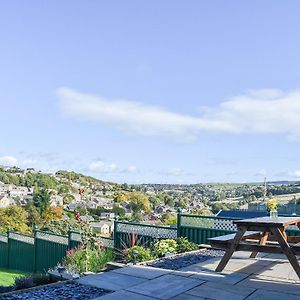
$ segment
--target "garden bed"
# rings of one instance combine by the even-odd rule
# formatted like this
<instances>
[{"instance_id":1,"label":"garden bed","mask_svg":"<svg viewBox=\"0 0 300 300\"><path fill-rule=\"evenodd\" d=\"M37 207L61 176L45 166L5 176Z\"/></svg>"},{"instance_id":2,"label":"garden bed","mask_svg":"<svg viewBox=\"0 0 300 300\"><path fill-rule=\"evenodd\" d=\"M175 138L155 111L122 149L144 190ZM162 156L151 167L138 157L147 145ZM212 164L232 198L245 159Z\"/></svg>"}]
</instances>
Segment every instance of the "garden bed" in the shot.
<instances>
[{"instance_id":1,"label":"garden bed","mask_svg":"<svg viewBox=\"0 0 300 300\"><path fill-rule=\"evenodd\" d=\"M206 250L200 250L178 254L171 256L160 258L154 261L146 263L147 266L151 266L153 267L173 270L177 270L195 264L206 261L207 260L218 257L223 257L224 253L224 251L220 250L208 249L204 249Z\"/></svg>"},{"instance_id":2,"label":"garden bed","mask_svg":"<svg viewBox=\"0 0 300 300\"><path fill-rule=\"evenodd\" d=\"M7 300L16 300L20 299L25 300L51 299L60 300L70 299L75 300L87 300L96 298L104 295L111 292L111 291L80 284L72 281L68 282L64 282L56 284L52 284L48 286L44 286L40 288L36 288L28 290L12 293L5 295L1 295L0 299Z\"/></svg>"}]
</instances>

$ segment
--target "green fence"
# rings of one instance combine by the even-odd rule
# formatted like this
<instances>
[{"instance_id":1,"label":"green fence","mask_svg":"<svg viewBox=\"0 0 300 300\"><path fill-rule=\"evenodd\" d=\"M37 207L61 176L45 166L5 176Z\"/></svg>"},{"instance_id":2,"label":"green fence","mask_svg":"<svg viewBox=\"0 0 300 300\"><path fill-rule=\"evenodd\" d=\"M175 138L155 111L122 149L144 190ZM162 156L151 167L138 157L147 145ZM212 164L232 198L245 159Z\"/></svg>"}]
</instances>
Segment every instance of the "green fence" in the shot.
<instances>
[{"instance_id":1,"label":"green fence","mask_svg":"<svg viewBox=\"0 0 300 300\"><path fill-rule=\"evenodd\" d=\"M135 243L147 247L151 247L155 241L162 239L175 239L177 236L177 228L173 228L165 226L157 226L141 224L118 221L115 221L114 226L114 248L120 250L124 249L129 247Z\"/></svg>"},{"instance_id":2,"label":"green fence","mask_svg":"<svg viewBox=\"0 0 300 300\"><path fill-rule=\"evenodd\" d=\"M232 223L234 219L228 218L209 216L190 215L182 214L179 210L178 215L178 220L177 224L178 236L187 237L189 241L199 244L207 244L209 238L220 236L236 232L237 228L235 224Z\"/></svg>"},{"instance_id":3,"label":"green fence","mask_svg":"<svg viewBox=\"0 0 300 300\"><path fill-rule=\"evenodd\" d=\"M35 229L33 236L31 236L14 232L9 232L5 235L0 235L0 268L1 268L31 273L35 272L42 273L46 273L49 269L54 267L64 259L68 250L78 247L81 243L81 236L79 232L69 231L68 235L60 235ZM114 240L111 238L98 236L98 241L106 248L114 248Z\"/></svg>"},{"instance_id":4,"label":"green fence","mask_svg":"<svg viewBox=\"0 0 300 300\"><path fill-rule=\"evenodd\" d=\"M175 239L182 236L198 244L208 244L208 238L215 237L236 232L237 228L233 221L237 219L208 216L204 216L181 214L180 209L177 218L177 228L133 223L115 220L114 225L114 239L111 238L99 236L98 239L104 247L119 250L130 247L134 244L138 244L147 247L151 247L155 241L162 239ZM65 236L41 231L34 229L34 236L26 235L8 231L7 235L0 235L0 268L4 268L26 272L45 272L50 268L54 267L65 258L67 250L78 247L81 243L81 235L77 232L71 231ZM287 235L300 236L300 230L293 228L287 231Z\"/></svg>"},{"instance_id":5,"label":"green fence","mask_svg":"<svg viewBox=\"0 0 300 300\"><path fill-rule=\"evenodd\" d=\"M199 244L209 244L208 239L214 237L216 237L236 232L237 228L233 221L239 218L230 218L209 216L205 216L182 214L179 209L177 219L177 232L179 236L187 237L189 241ZM300 230L292 228L287 230L286 232L288 236L300 236Z\"/></svg>"}]
</instances>

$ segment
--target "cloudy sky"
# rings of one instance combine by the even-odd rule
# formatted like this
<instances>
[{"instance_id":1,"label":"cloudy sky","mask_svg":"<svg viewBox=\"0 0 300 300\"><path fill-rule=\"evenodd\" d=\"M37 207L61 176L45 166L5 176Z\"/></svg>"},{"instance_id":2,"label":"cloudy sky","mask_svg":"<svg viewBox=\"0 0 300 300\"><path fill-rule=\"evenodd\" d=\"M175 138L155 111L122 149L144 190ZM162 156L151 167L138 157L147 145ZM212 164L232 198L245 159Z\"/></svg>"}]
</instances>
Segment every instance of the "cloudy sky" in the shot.
<instances>
[{"instance_id":1,"label":"cloudy sky","mask_svg":"<svg viewBox=\"0 0 300 300\"><path fill-rule=\"evenodd\" d=\"M146 182L164 182L177 183L262 181L265 175L270 180L300 180L300 1L259 0L255 1L222 0L196 1L155 1L66 1L11 1L0 3L0 94L1 128L0 165L16 165L22 167L32 167L51 172L61 169L75 170L102 179L131 183Z\"/></svg>"}]
</instances>

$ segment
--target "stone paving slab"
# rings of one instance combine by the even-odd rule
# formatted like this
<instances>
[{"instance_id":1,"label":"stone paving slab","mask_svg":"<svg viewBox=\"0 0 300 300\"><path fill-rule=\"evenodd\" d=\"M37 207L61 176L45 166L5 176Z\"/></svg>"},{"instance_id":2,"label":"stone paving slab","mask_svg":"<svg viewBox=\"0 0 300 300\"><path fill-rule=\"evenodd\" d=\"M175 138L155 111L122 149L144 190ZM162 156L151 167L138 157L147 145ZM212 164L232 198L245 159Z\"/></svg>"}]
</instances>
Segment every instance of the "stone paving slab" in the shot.
<instances>
[{"instance_id":1,"label":"stone paving slab","mask_svg":"<svg viewBox=\"0 0 300 300\"><path fill-rule=\"evenodd\" d=\"M172 300L204 300L208 298L206 298L200 297L187 294L188 293L183 293L185 294L181 294L171 299Z\"/></svg>"},{"instance_id":2,"label":"stone paving slab","mask_svg":"<svg viewBox=\"0 0 300 300\"><path fill-rule=\"evenodd\" d=\"M282 262L280 263L276 263L268 268L267 268L262 271L258 273L254 271L254 274L258 274L264 276L275 278L283 279L286 280L290 280L300 284L300 280L289 262Z\"/></svg>"},{"instance_id":3,"label":"stone paving slab","mask_svg":"<svg viewBox=\"0 0 300 300\"><path fill-rule=\"evenodd\" d=\"M249 300L299 300L300 298L298 295L295 295L283 293L275 291L263 290L258 290L255 292L246 299Z\"/></svg>"},{"instance_id":4,"label":"stone paving slab","mask_svg":"<svg viewBox=\"0 0 300 300\"><path fill-rule=\"evenodd\" d=\"M226 283L231 284L235 284L241 281L249 276L249 274L229 271L223 271L222 273L218 273L213 271L197 270L199 271L193 271L197 273L188 278L202 279L200 280L215 282Z\"/></svg>"},{"instance_id":5,"label":"stone paving slab","mask_svg":"<svg viewBox=\"0 0 300 300\"><path fill-rule=\"evenodd\" d=\"M95 300L134 300L149 300L158 299L156 298L150 297L134 293L133 293L123 290L115 292L114 292L98 298L92 299Z\"/></svg>"},{"instance_id":6,"label":"stone paving slab","mask_svg":"<svg viewBox=\"0 0 300 300\"><path fill-rule=\"evenodd\" d=\"M128 275L138 277L140 278L151 279L164 275L168 274L172 272L172 270L168 270L150 267L148 266L140 266L136 265L138 266L129 266L111 271L112 272L120 274Z\"/></svg>"},{"instance_id":7,"label":"stone paving slab","mask_svg":"<svg viewBox=\"0 0 300 300\"><path fill-rule=\"evenodd\" d=\"M236 259L241 258L249 258L251 253L252 252L246 251L238 251L233 253L232 258ZM257 258L259 259L265 257L266 257L270 254L266 253L264 253L260 252L259 254L258 252Z\"/></svg>"},{"instance_id":8,"label":"stone paving slab","mask_svg":"<svg viewBox=\"0 0 300 300\"><path fill-rule=\"evenodd\" d=\"M281 281L275 278L271 277L252 275L251 276L238 283L236 286L250 287L258 289L281 292L288 294L293 294L298 295L298 299L300 299L300 284L299 284L292 282L287 282L287 280L281 280ZM281 299L282 300L286 298Z\"/></svg>"},{"instance_id":9,"label":"stone paving slab","mask_svg":"<svg viewBox=\"0 0 300 300\"><path fill-rule=\"evenodd\" d=\"M274 264L274 260L262 260L239 258L241 259L231 259L226 266L224 270L226 271L230 271L244 273L251 274L255 272L257 272L272 264ZM196 265L200 267L198 269L215 271L220 261L220 259L215 260L198 264Z\"/></svg>"},{"instance_id":10,"label":"stone paving slab","mask_svg":"<svg viewBox=\"0 0 300 300\"><path fill-rule=\"evenodd\" d=\"M249 288L241 286L237 287L230 284L223 284L216 282L215 283L211 282L207 282L203 284L186 292L186 294L189 294L194 296L198 296L215 300L222 300L226 299L235 300L242 300L244 299L255 291L255 289L253 288Z\"/></svg>"},{"instance_id":11,"label":"stone paving slab","mask_svg":"<svg viewBox=\"0 0 300 300\"><path fill-rule=\"evenodd\" d=\"M195 272L187 272L175 270L176 271L172 271L170 274L179 276L188 277L189 277L195 274Z\"/></svg>"},{"instance_id":12,"label":"stone paving slab","mask_svg":"<svg viewBox=\"0 0 300 300\"><path fill-rule=\"evenodd\" d=\"M106 272L104 273L90 275L83 277L78 280L79 283L90 285L101 288L110 290L115 291L123 289L142 283L146 281L146 279L120 274L113 272Z\"/></svg>"},{"instance_id":13,"label":"stone paving slab","mask_svg":"<svg viewBox=\"0 0 300 300\"><path fill-rule=\"evenodd\" d=\"M172 275L165 275L148 281L127 289L129 291L136 293L142 294L148 296L154 296L159 299L169 299L178 295L184 293L188 290L193 288L205 282L197 279L188 278L180 276Z\"/></svg>"}]
</instances>

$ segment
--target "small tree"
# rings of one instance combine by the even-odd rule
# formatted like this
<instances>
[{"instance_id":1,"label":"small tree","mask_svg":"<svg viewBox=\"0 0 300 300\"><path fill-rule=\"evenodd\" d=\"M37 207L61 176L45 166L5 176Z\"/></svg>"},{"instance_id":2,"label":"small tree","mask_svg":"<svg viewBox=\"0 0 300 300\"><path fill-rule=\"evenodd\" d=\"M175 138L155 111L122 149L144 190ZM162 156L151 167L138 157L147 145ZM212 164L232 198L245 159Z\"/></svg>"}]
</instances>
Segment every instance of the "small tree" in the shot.
<instances>
[{"instance_id":1,"label":"small tree","mask_svg":"<svg viewBox=\"0 0 300 300\"><path fill-rule=\"evenodd\" d=\"M50 196L46 190L44 189L42 189L37 192L35 192L33 196L33 200L34 206L38 208L40 212L41 217L43 218L45 215L47 209L50 205Z\"/></svg>"}]
</instances>

